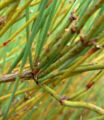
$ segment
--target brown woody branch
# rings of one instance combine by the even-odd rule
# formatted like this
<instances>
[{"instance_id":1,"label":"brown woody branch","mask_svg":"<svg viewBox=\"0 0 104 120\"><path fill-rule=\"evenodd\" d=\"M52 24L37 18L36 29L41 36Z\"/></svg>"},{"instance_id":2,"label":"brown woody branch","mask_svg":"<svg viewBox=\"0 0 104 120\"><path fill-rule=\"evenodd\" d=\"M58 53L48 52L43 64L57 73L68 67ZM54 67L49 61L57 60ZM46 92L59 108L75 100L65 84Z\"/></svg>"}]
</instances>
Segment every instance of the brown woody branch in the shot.
<instances>
[{"instance_id":1,"label":"brown woody branch","mask_svg":"<svg viewBox=\"0 0 104 120\"><path fill-rule=\"evenodd\" d=\"M20 75L19 72L15 72L10 74L5 74L7 75L0 76L0 83L6 82L10 82L15 81L16 78L19 77L22 79L22 78L26 80L30 80L32 77L32 71L30 69L26 69L28 70L24 70Z\"/></svg>"}]
</instances>

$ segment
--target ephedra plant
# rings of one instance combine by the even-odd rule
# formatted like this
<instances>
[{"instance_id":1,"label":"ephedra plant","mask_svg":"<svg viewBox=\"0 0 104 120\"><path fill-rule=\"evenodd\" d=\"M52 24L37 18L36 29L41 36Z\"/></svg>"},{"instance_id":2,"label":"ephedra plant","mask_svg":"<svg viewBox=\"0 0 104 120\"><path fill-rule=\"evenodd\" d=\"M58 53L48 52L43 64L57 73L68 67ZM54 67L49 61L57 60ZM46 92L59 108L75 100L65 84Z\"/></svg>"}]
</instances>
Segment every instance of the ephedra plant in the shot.
<instances>
[{"instance_id":1,"label":"ephedra plant","mask_svg":"<svg viewBox=\"0 0 104 120\"><path fill-rule=\"evenodd\" d=\"M103 78L104 74L104 7L104 0L1 0L0 3L0 120L67 120L104 120L104 82Z\"/></svg>"}]
</instances>

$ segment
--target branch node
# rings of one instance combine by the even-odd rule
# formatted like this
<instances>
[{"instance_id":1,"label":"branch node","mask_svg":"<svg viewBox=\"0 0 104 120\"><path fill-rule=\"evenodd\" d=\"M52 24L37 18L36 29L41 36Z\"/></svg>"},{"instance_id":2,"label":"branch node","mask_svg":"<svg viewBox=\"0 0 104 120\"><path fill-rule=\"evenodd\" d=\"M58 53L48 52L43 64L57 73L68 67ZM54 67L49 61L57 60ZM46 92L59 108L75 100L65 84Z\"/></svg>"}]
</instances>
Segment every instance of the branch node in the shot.
<instances>
[{"instance_id":1,"label":"branch node","mask_svg":"<svg viewBox=\"0 0 104 120\"><path fill-rule=\"evenodd\" d=\"M37 66L35 66L33 71L32 72L33 78L37 85L39 84L38 80L38 76L40 73L40 72L37 68Z\"/></svg>"},{"instance_id":2,"label":"branch node","mask_svg":"<svg viewBox=\"0 0 104 120\"><path fill-rule=\"evenodd\" d=\"M63 105L64 100L70 100L70 97L68 96L61 96L59 101L61 105Z\"/></svg>"}]
</instances>

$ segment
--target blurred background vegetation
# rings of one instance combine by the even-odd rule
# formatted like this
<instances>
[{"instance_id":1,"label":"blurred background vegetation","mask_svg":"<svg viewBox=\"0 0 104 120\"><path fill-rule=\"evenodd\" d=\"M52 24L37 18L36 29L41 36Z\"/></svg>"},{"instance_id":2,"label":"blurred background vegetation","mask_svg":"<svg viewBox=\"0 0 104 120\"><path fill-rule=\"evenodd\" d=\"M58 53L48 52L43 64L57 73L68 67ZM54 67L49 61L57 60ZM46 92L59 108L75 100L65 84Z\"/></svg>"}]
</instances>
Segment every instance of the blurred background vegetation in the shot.
<instances>
[{"instance_id":1,"label":"blurred background vegetation","mask_svg":"<svg viewBox=\"0 0 104 120\"><path fill-rule=\"evenodd\" d=\"M104 81L103 83L104 67L104 0L0 0L0 120L66 120L104 120Z\"/></svg>"}]
</instances>

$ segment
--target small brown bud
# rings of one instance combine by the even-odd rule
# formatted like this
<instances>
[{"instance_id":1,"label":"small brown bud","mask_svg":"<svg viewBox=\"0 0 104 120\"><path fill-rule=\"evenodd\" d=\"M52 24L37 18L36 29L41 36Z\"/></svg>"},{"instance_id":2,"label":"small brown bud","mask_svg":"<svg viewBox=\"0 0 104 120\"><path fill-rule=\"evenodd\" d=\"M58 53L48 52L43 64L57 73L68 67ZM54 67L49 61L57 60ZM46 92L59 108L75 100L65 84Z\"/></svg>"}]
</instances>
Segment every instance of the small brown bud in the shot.
<instances>
[{"instance_id":1,"label":"small brown bud","mask_svg":"<svg viewBox=\"0 0 104 120\"><path fill-rule=\"evenodd\" d=\"M76 27L72 27L71 29L71 33L74 34L76 31Z\"/></svg>"}]
</instances>

